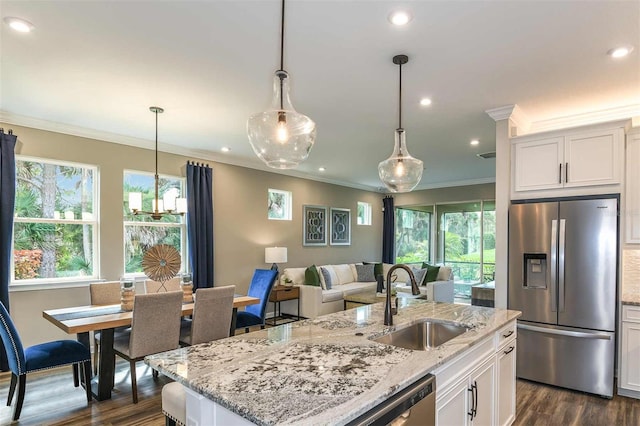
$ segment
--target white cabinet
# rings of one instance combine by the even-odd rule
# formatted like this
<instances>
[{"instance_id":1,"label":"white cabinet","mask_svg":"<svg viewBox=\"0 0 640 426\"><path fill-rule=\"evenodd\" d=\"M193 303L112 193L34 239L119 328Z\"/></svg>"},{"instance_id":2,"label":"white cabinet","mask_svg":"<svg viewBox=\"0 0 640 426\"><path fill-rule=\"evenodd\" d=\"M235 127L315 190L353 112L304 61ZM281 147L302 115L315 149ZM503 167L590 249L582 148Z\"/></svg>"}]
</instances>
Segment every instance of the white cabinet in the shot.
<instances>
[{"instance_id":1,"label":"white cabinet","mask_svg":"<svg viewBox=\"0 0 640 426\"><path fill-rule=\"evenodd\" d=\"M477 426L510 425L515 419L516 378L515 376L516 322L514 321L491 336L433 372L436 376L437 388L436 411L436 424L440 426L451 426L472 425Z\"/></svg>"},{"instance_id":2,"label":"white cabinet","mask_svg":"<svg viewBox=\"0 0 640 426\"><path fill-rule=\"evenodd\" d=\"M625 230L625 242L631 244L640 244L640 128L633 130L627 134L626 157L626 186L625 209L626 213Z\"/></svg>"},{"instance_id":3,"label":"white cabinet","mask_svg":"<svg viewBox=\"0 0 640 426\"><path fill-rule=\"evenodd\" d=\"M621 363L618 394L633 397L640 398L640 362L638 361L640 358L640 306L622 305L622 324L621 347Z\"/></svg>"},{"instance_id":4,"label":"white cabinet","mask_svg":"<svg viewBox=\"0 0 640 426\"><path fill-rule=\"evenodd\" d=\"M601 126L543 135L533 135L513 139L513 187L515 192L553 190L591 186L620 184L622 179L624 147L624 132L622 126L613 127Z\"/></svg>"}]
</instances>

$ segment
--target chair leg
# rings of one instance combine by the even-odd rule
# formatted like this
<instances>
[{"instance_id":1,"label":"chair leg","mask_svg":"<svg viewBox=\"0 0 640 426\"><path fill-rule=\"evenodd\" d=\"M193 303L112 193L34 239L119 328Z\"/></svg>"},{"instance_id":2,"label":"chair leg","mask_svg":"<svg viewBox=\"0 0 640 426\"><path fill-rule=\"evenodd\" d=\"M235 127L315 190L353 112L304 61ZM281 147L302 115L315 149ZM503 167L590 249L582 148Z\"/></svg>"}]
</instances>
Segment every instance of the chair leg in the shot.
<instances>
[{"instance_id":1,"label":"chair leg","mask_svg":"<svg viewBox=\"0 0 640 426\"><path fill-rule=\"evenodd\" d=\"M93 374L96 375L98 374L99 351L99 345L98 341L94 339L94 345L93 366Z\"/></svg>"},{"instance_id":2,"label":"chair leg","mask_svg":"<svg viewBox=\"0 0 640 426\"><path fill-rule=\"evenodd\" d=\"M14 411L13 420L16 421L18 420L21 413L22 408L24 399L26 383L26 374L18 376L18 392L16 405Z\"/></svg>"},{"instance_id":3,"label":"chair leg","mask_svg":"<svg viewBox=\"0 0 640 426\"><path fill-rule=\"evenodd\" d=\"M246 327L245 330L245 334L248 333L249 333L249 327Z\"/></svg>"},{"instance_id":4,"label":"chair leg","mask_svg":"<svg viewBox=\"0 0 640 426\"><path fill-rule=\"evenodd\" d=\"M72 367L73 375L74 387L78 387L79 385L79 365L77 364L73 364Z\"/></svg>"},{"instance_id":5,"label":"chair leg","mask_svg":"<svg viewBox=\"0 0 640 426\"><path fill-rule=\"evenodd\" d=\"M134 404L138 404L137 385L136 368L136 364L135 360L130 360L130 372L131 376L132 394L132 399Z\"/></svg>"},{"instance_id":6,"label":"chair leg","mask_svg":"<svg viewBox=\"0 0 640 426\"><path fill-rule=\"evenodd\" d=\"M15 374L11 373L11 380L10 385L7 402L7 406L10 406L14 395L18 378Z\"/></svg>"},{"instance_id":7,"label":"chair leg","mask_svg":"<svg viewBox=\"0 0 640 426\"><path fill-rule=\"evenodd\" d=\"M265 329L265 325L261 325L261 330L264 330Z\"/></svg>"},{"instance_id":8,"label":"chair leg","mask_svg":"<svg viewBox=\"0 0 640 426\"><path fill-rule=\"evenodd\" d=\"M152 370L152 376L155 380L156 379L159 377L159 374L157 370L153 369Z\"/></svg>"},{"instance_id":9,"label":"chair leg","mask_svg":"<svg viewBox=\"0 0 640 426\"><path fill-rule=\"evenodd\" d=\"M92 375L91 362L86 360L83 364L84 378L86 391L87 401L89 403L91 403L92 399L91 384Z\"/></svg>"}]
</instances>

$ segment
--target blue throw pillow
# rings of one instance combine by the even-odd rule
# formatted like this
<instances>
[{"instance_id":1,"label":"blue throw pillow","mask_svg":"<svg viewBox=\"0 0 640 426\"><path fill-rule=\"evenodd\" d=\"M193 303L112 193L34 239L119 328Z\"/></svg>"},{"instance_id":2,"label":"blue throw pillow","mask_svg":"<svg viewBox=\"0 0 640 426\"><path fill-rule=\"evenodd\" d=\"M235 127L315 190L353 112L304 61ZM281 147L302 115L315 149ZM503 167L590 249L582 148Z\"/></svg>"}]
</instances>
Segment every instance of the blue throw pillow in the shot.
<instances>
[{"instance_id":1,"label":"blue throw pillow","mask_svg":"<svg viewBox=\"0 0 640 426\"><path fill-rule=\"evenodd\" d=\"M321 272L325 281L326 289L328 290L332 288L332 285L331 276L329 272L326 268L322 267L320 267Z\"/></svg>"}]
</instances>

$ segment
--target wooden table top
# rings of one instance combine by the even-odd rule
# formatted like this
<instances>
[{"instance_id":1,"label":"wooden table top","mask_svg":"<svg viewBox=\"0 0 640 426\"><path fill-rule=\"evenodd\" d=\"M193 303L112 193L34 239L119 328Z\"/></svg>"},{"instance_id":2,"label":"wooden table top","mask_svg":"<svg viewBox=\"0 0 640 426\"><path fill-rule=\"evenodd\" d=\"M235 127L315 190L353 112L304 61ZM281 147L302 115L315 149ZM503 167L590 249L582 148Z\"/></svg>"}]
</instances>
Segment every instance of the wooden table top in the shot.
<instances>
[{"instance_id":1,"label":"wooden table top","mask_svg":"<svg viewBox=\"0 0 640 426\"><path fill-rule=\"evenodd\" d=\"M95 315L96 311L119 307L121 305L90 305L76 307L56 309L43 311L43 317L64 331L69 334L74 334L131 325L132 317L132 311L106 314L102 315ZM233 308L237 308L260 303L260 299L248 296L234 296ZM62 320L55 318L58 316L86 312L89 316L78 318ZM182 304L182 316L193 314L194 303ZM91 316L92 312L95 316Z\"/></svg>"}]
</instances>

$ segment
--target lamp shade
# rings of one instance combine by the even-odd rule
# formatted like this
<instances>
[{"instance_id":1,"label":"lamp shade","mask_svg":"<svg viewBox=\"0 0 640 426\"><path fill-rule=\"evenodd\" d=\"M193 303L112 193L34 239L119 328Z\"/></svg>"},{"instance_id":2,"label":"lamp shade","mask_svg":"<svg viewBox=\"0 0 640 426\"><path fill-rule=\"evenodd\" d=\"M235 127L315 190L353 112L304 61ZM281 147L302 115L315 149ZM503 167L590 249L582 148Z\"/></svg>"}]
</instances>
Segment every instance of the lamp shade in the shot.
<instances>
[{"instance_id":1,"label":"lamp shade","mask_svg":"<svg viewBox=\"0 0 640 426\"><path fill-rule=\"evenodd\" d=\"M265 250L265 263L287 263L287 247L266 247Z\"/></svg>"}]
</instances>

